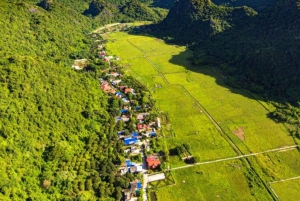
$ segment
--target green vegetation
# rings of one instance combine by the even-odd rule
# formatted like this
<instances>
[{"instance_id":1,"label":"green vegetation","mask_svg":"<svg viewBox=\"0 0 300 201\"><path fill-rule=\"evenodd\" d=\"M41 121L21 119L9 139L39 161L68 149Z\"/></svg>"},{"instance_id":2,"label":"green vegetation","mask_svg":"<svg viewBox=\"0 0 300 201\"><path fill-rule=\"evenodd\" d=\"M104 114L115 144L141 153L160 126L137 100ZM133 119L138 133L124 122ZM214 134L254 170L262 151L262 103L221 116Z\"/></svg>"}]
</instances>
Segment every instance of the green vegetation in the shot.
<instances>
[{"instance_id":1,"label":"green vegetation","mask_svg":"<svg viewBox=\"0 0 300 201\"><path fill-rule=\"evenodd\" d=\"M120 56L121 62L126 68L126 73L130 74L148 87L152 93L159 113L161 113L164 139L169 151L169 158L165 166L170 166L176 185L164 187L167 183L163 182L152 183L159 200L193 200L195 195L203 200L218 197L226 200L230 199L225 196L231 196L230 200L271 200L271 188L267 190L268 182L298 176L300 167L298 150L261 154L255 157L247 157L247 160L235 160L213 164L207 164L185 169L175 169L186 164L178 154L177 148L185 144L189 149L191 155L196 157L198 163L212 161L216 159L232 157L237 155L230 142L234 143L237 148L244 154L264 151L288 145L294 145L294 140L285 126L268 118L270 112L275 110L274 104L262 101L259 96L250 93L246 91L229 87L224 81L223 76L218 69L208 66L194 67L190 60L191 52L182 47L166 44L159 39L147 36L130 35L122 32L106 35L109 42L106 47L112 53ZM205 113L205 111L213 118L220 127L223 133L216 127ZM130 53L131 49L135 52L139 51L138 57ZM125 47L129 51L125 52L121 47Z\"/></svg>"},{"instance_id":2,"label":"green vegetation","mask_svg":"<svg viewBox=\"0 0 300 201\"><path fill-rule=\"evenodd\" d=\"M299 196L300 180L298 179L294 180L292 180L281 182L271 184L272 187L276 193L281 199L282 200L288 201L292 201L296 199L298 199Z\"/></svg>"},{"instance_id":3,"label":"green vegetation","mask_svg":"<svg viewBox=\"0 0 300 201\"><path fill-rule=\"evenodd\" d=\"M236 7L239 6L247 6L252 8L257 11L260 11L271 5L276 1L274 0L212 0L212 2L218 5L228 6L232 6Z\"/></svg>"},{"instance_id":4,"label":"green vegetation","mask_svg":"<svg viewBox=\"0 0 300 201\"><path fill-rule=\"evenodd\" d=\"M195 200L195 196L200 200L214 200L218 199L225 200L272 200L255 175L251 174L249 169L245 168L241 161L237 161L225 162L192 167L185 169L171 171L176 181L176 185L159 188L156 192L158 200L185 200L189 201ZM250 177L253 182L249 181Z\"/></svg>"},{"instance_id":5,"label":"green vegetation","mask_svg":"<svg viewBox=\"0 0 300 201\"><path fill-rule=\"evenodd\" d=\"M100 20L106 24L118 21L123 22L131 22L135 20L143 20L156 21L154 22L161 21L166 15L168 10L164 9L155 7L156 8L151 8L137 0L110 0L106 1L100 0L92 0L89 5L89 8L85 10L83 14L95 17L96 20Z\"/></svg>"},{"instance_id":6,"label":"green vegetation","mask_svg":"<svg viewBox=\"0 0 300 201\"><path fill-rule=\"evenodd\" d=\"M141 112L153 112L144 119L145 123L153 122L157 116L161 116L163 128L158 132L165 138L156 137L150 140L151 149L149 153L160 152L163 171L171 167L171 172L166 173L167 180L151 183L153 190L159 200L194 200L196 194L198 199L249 200L270 200L276 198L271 186L281 198L294 200L299 197L296 189L292 189L289 195L281 189L288 188L290 183L299 186L299 180L277 181L300 176L299 151L293 147L276 152L272 149L284 146L291 146L298 142L300 122L299 100L300 96L299 65L299 0L232 1L226 0L178 0L166 18L158 25L146 25L136 28L133 23L128 29L134 36L124 32L99 34L114 29L106 27L91 34L92 30L109 23L143 20L159 22L167 15L167 10L159 7L169 8L175 1L141 0L29 0L25 2L18 0L5 0L0 3L1 20L0 71L0 200L121 200L123 188L128 188L129 182L136 178L133 174L118 175L118 168L126 157L122 141L118 139L117 131L124 130L125 137L136 130L136 119L131 117L131 109L125 113L131 119L125 124L115 118L126 105L119 99L102 92L99 86L99 79L114 71L122 73L122 84L134 87L135 98L132 93L125 96L132 107L138 106ZM111 55L118 56L117 62L104 62L99 55L99 41L105 43L103 48ZM187 45L186 47L167 44L160 39L149 36L138 36L137 33L152 31L170 42ZM76 72L70 67L75 59L87 59L86 68ZM217 159L222 159L256 152L264 152L254 156L215 163ZM141 161L141 155L129 157L134 161ZM243 88L261 94L255 96ZM183 162L194 163L195 167L187 165ZM192 156L192 161L181 160ZM123 70L116 70L122 64Z\"/></svg>"},{"instance_id":7,"label":"green vegetation","mask_svg":"<svg viewBox=\"0 0 300 201\"><path fill-rule=\"evenodd\" d=\"M294 111L299 109L298 103L300 96L299 75L299 48L300 46L298 34L300 29L299 23L296 23L300 16L298 0L275 0L257 1L239 0L235 1L225 0L198 0L194 1L178 1L170 11L167 17L158 25L153 27L157 35L171 41L189 46L194 51L193 63L199 67L190 69L196 71L204 65L212 65L217 67L222 71L224 83L234 88L243 88L260 94L266 100L274 102L275 107L279 106L277 114L275 118L279 117L278 121L282 121L282 118L278 116L283 107L288 108L295 107ZM291 126L290 130L293 135L298 136L299 124L294 123L300 119L290 114L285 116L289 119L293 119L293 123L288 120L283 120ZM292 106L287 105L286 102L290 103ZM255 10L261 11L258 14Z\"/></svg>"},{"instance_id":8,"label":"green vegetation","mask_svg":"<svg viewBox=\"0 0 300 201\"><path fill-rule=\"evenodd\" d=\"M3 40L0 49L0 123L0 173L1 177L0 188L0 200L98 200L121 200L121 188L127 188L133 177L130 173L120 178L117 173L118 167L124 159L122 144L118 139L116 134L117 128L113 114L118 107L113 101L109 101L108 96L102 92L99 86L99 77L108 64L97 59L98 53L95 48L94 40L102 38L88 34L95 28L106 22L95 18L87 17L82 14L88 7L88 3L84 1L73 0L51 1L30 1L6 0L0 2L1 24L0 36ZM85 59L89 59L86 70L75 72L71 67L74 59ZM124 77L124 81L130 82L140 94L145 91L139 88L140 84L131 78ZM139 97L148 104L152 104L151 100L145 98L144 94Z\"/></svg>"}]
</instances>

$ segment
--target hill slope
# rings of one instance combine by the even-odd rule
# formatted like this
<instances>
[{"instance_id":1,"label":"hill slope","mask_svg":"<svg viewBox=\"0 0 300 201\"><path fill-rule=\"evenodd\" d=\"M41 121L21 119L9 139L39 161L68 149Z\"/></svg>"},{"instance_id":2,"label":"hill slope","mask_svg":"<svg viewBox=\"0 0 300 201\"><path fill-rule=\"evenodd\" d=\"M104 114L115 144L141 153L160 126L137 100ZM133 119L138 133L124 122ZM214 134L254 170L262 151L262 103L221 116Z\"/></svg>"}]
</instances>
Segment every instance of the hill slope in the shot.
<instances>
[{"instance_id":1,"label":"hill slope","mask_svg":"<svg viewBox=\"0 0 300 201\"><path fill-rule=\"evenodd\" d=\"M197 0L183 1L181 0L171 9L167 17L159 26L159 28L165 27L164 31L159 31L160 35L171 37L177 42L195 44L193 48L195 51L195 63L204 62L214 62L218 61L219 66L227 73L229 77L227 81L232 85L239 86L258 92L291 100L298 101L300 98L300 83L299 76L300 70L299 61L300 43L299 36L300 26L299 21L300 17L300 13L297 0L278 0L273 4L262 11L258 14L251 9L246 7L230 7L218 6L214 4L209 0Z\"/></svg>"},{"instance_id":2,"label":"hill slope","mask_svg":"<svg viewBox=\"0 0 300 201\"><path fill-rule=\"evenodd\" d=\"M255 11L247 7L239 7L235 8L231 7L217 6L209 0L194 0L182 1L182 0L176 2L174 6L170 11L168 15L158 26L159 34L173 38L175 42L176 41L182 43L193 43L199 40L202 40L228 29L232 28L246 17L255 15L257 13Z\"/></svg>"},{"instance_id":3,"label":"hill slope","mask_svg":"<svg viewBox=\"0 0 300 201\"><path fill-rule=\"evenodd\" d=\"M91 46L87 34L94 28L100 26L102 22L81 14L88 7L88 3L84 1L73 0L69 1L54 1L49 11L37 6L38 1L29 1L25 2L6 0L0 2L1 22L0 38L2 38L0 46L0 161L0 200L94 200L101 198L108 200L119 200L121 196L121 188L127 187L129 180L127 176L121 178L114 176L122 159L121 142L116 139L115 128L115 120L108 112L109 108L108 97L99 89L99 79L90 73L78 73L71 69L71 61L75 58L88 58Z\"/></svg>"}]
</instances>

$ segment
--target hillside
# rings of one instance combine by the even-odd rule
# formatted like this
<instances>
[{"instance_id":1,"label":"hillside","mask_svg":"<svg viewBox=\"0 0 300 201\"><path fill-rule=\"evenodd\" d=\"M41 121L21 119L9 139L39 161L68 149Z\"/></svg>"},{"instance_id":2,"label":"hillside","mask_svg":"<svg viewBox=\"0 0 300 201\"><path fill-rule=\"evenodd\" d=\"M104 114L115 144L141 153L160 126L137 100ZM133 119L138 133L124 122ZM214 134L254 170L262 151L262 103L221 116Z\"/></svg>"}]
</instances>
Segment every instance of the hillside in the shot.
<instances>
[{"instance_id":1,"label":"hillside","mask_svg":"<svg viewBox=\"0 0 300 201\"><path fill-rule=\"evenodd\" d=\"M105 24L114 22L118 21L123 22L131 22L135 20L144 20L153 21L157 22L162 20L167 14L167 11L168 10L156 7L151 8L146 5L139 0L125 0L127 1L113 0L106 1L100 0L92 0L89 5L89 8L83 12L84 15L91 16L95 18L95 20L100 21Z\"/></svg>"},{"instance_id":2,"label":"hillside","mask_svg":"<svg viewBox=\"0 0 300 201\"><path fill-rule=\"evenodd\" d=\"M158 34L162 36L166 36L174 42L184 43L194 43L200 40L204 40L225 30L231 29L242 22L247 17L255 15L256 13L253 9L246 7L231 7L217 6L209 0L200 0L196 1L191 0L187 1L177 1L174 6L170 11L167 17L158 25L157 29Z\"/></svg>"},{"instance_id":3,"label":"hillside","mask_svg":"<svg viewBox=\"0 0 300 201\"><path fill-rule=\"evenodd\" d=\"M107 200L119 200L121 196L121 189L128 186L131 176L117 177L116 173L118 166L123 159L122 142L117 140L115 120L109 112L113 109L107 95L100 90L99 79L95 73L89 72L76 72L70 67L75 58L89 58L94 59L95 55L91 54L91 40L88 33L105 23L97 18L87 17L82 14L89 6L89 2L76 0L46 1L51 4L37 4L41 1L31 1L5 0L0 2L1 22L0 38L2 38L0 48L0 165L0 200L95 200L101 198ZM105 64L100 62L95 66L99 68L105 68Z\"/></svg>"},{"instance_id":4,"label":"hillside","mask_svg":"<svg viewBox=\"0 0 300 201\"><path fill-rule=\"evenodd\" d=\"M299 23L300 13L296 0L280 0L258 13L247 7L230 7L218 6L214 4L209 0L199 0L195 1L178 1L170 11L166 19L164 19L158 27L158 33L166 38L176 42L183 43L196 44L192 47L195 51L194 63L214 63L222 67L222 69L228 76L227 82L232 85L245 88L260 93L262 93L269 97L277 97L292 101L298 101L300 97L299 77L300 69L298 60L299 54L300 43L298 34L300 29ZM166 27L163 31L159 31L162 27Z\"/></svg>"},{"instance_id":5,"label":"hillside","mask_svg":"<svg viewBox=\"0 0 300 201\"><path fill-rule=\"evenodd\" d=\"M239 6L247 6L252 8L257 11L260 11L267 7L271 5L276 1L274 0L213 0L211 1L217 5L232 6L236 7Z\"/></svg>"}]
</instances>

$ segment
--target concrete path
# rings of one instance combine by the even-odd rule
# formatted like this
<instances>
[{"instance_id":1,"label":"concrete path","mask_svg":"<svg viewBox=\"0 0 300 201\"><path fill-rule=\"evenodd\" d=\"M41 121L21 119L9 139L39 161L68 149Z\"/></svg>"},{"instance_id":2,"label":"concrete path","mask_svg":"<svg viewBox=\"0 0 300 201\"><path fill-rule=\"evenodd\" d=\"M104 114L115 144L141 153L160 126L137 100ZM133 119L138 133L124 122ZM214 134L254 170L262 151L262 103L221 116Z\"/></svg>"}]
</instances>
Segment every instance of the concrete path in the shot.
<instances>
[{"instance_id":1,"label":"concrete path","mask_svg":"<svg viewBox=\"0 0 300 201\"><path fill-rule=\"evenodd\" d=\"M300 179L300 176L296 176L298 177L294 177L280 180L277 181L269 182L269 184L276 183L283 182L287 181L292 180Z\"/></svg>"},{"instance_id":2,"label":"concrete path","mask_svg":"<svg viewBox=\"0 0 300 201\"><path fill-rule=\"evenodd\" d=\"M200 165L208 164L220 162L231 160L232 160L254 156L266 153L275 152L286 151L295 149L299 146L297 145L293 145L291 146L287 146L273 149L255 153L248 154L232 157L220 159L209 161L196 163L191 165L189 165L173 168L169 169L172 171L176 170L181 169L187 168Z\"/></svg>"},{"instance_id":3,"label":"concrete path","mask_svg":"<svg viewBox=\"0 0 300 201\"><path fill-rule=\"evenodd\" d=\"M110 24L99 28L93 31L93 33L96 33L101 30L107 28L115 26L120 24L122 23L113 23L115 24Z\"/></svg>"},{"instance_id":4,"label":"concrete path","mask_svg":"<svg viewBox=\"0 0 300 201\"><path fill-rule=\"evenodd\" d=\"M148 201L147 196L147 187L148 181L147 166L146 157L144 153L144 150L143 145L146 149L147 145L146 141L145 143L144 141L141 145L141 153L143 165L143 186L142 184L143 192L144 192L143 195L143 199L144 201Z\"/></svg>"}]
</instances>

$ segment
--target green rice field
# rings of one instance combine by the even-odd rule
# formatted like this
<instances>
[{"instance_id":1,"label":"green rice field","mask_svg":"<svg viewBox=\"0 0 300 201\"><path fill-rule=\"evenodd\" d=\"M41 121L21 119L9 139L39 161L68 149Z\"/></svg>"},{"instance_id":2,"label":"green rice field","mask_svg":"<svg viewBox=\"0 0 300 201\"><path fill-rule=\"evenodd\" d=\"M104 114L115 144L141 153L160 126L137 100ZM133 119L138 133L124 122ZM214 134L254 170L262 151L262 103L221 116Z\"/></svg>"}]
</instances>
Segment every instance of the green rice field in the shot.
<instances>
[{"instance_id":1,"label":"green rice field","mask_svg":"<svg viewBox=\"0 0 300 201\"><path fill-rule=\"evenodd\" d=\"M271 185L273 189L281 200L286 201L290 201L299 200L300 179L300 178L298 178L298 179L275 183L271 184Z\"/></svg>"},{"instance_id":2,"label":"green rice field","mask_svg":"<svg viewBox=\"0 0 300 201\"><path fill-rule=\"evenodd\" d=\"M106 46L108 54L119 56L123 65L128 73L147 86L150 90L155 100L158 111L168 116L169 122L163 124L164 139L170 151L177 146L185 143L190 145L192 155L197 157L202 162L232 157L243 154L262 152L272 149L295 145L295 141L289 134L284 125L276 123L267 116L272 106L259 97L248 92L226 86L224 82L225 77L212 66L192 66L189 59L193 54L185 48L169 44L154 37L133 35L123 32L118 32L105 35L110 42ZM287 178L300 176L299 149L290 150L271 152L249 157L245 160L231 160L224 162L213 163L171 171L175 181L175 185L155 189L158 201L188 200L276 200L276 196L266 184ZM290 199L279 186L286 182L272 183L272 187L281 200L296 200L300 197L300 193L292 189ZM180 167L186 165L178 155L171 155L169 163L172 168ZM299 182L293 180L297 184L299 189Z\"/></svg>"}]
</instances>

